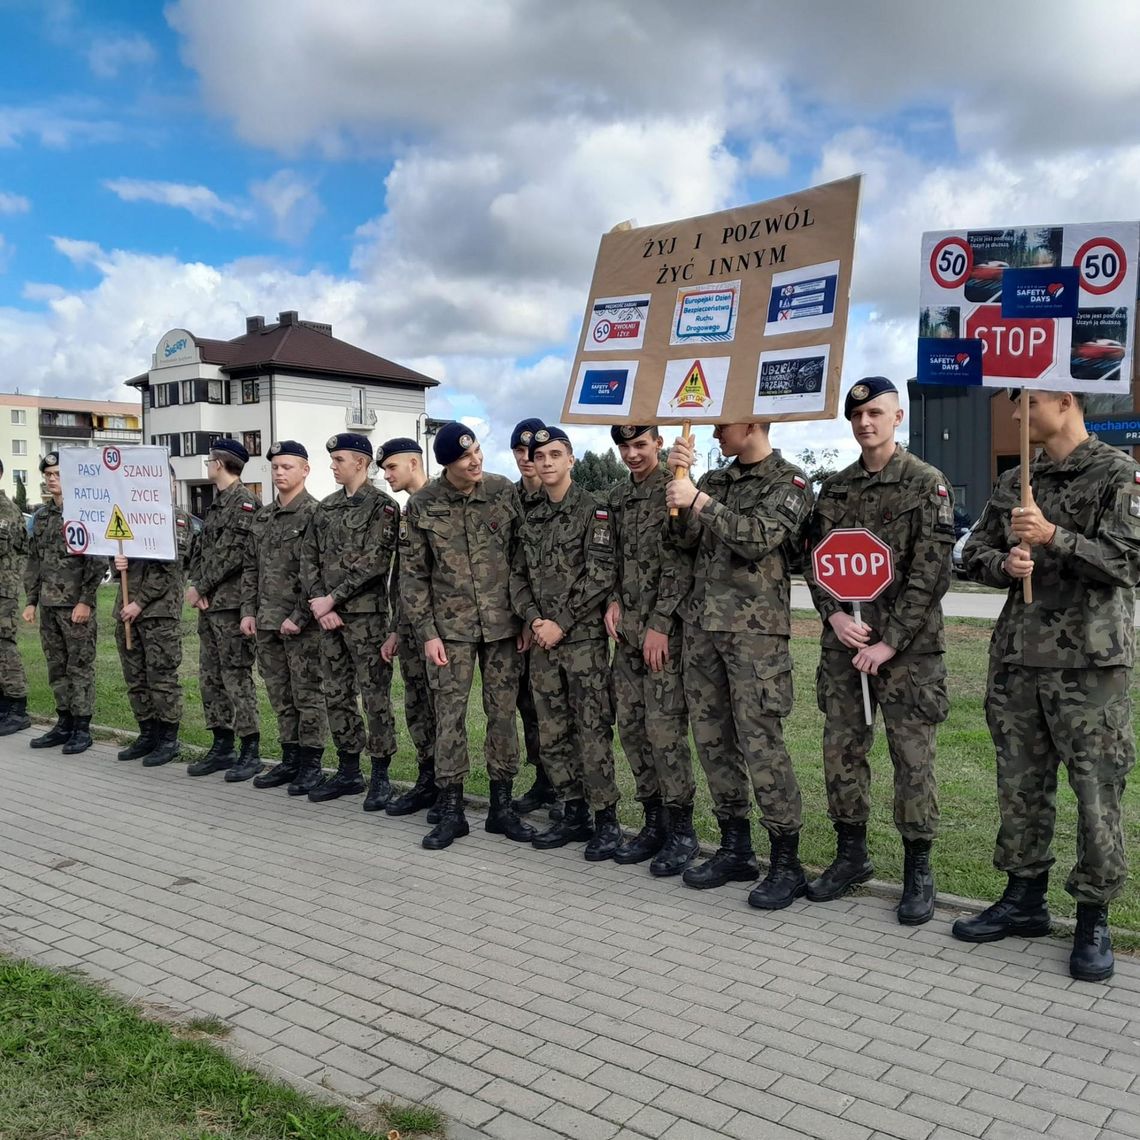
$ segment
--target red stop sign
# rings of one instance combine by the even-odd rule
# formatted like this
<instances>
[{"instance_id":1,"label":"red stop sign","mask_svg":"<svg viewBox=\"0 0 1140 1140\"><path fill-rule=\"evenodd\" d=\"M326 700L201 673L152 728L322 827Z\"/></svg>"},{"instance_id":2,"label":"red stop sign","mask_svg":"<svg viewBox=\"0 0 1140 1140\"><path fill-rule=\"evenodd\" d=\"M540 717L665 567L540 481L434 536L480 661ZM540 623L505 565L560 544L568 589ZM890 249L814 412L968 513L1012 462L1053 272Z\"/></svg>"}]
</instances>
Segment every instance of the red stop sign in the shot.
<instances>
[{"instance_id":1,"label":"red stop sign","mask_svg":"<svg viewBox=\"0 0 1140 1140\"><path fill-rule=\"evenodd\" d=\"M812 564L816 583L839 600L847 602L863 602L872 600L890 585L893 579L893 562L891 548L871 532L863 528L835 529L827 534L812 551Z\"/></svg>"},{"instance_id":2,"label":"red stop sign","mask_svg":"<svg viewBox=\"0 0 1140 1140\"><path fill-rule=\"evenodd\" d=\"M1056 352L1056 319L1039 318L1002 319L1000 305L980 305L967 319L965 337L981 339L983 344L982 367L985 378L1006 379L1035 379L1041 377L1054 363Z\"/></svg>"}]
</instances>

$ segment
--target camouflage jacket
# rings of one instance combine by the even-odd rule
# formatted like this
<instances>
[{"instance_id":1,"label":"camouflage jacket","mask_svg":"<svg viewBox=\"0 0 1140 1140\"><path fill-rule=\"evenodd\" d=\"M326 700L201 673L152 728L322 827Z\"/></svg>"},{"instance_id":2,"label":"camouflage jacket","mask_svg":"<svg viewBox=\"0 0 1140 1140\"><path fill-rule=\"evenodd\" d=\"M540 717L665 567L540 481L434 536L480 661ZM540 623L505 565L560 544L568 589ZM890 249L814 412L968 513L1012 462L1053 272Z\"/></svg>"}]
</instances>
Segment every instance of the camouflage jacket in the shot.
<instances>
[{"instance_id":1,"label":"camouflage jacket","mask_svg":"<svg viewBox=\"0 0 1140 1140\"><path fill-rule=\"evenodd\" d=\"M23 579L30 542L23 514L4 492L0 492L0 598L11 599L18 598Z\"/></svg>"},{"instance_id":2,"label":"camouflage jacket","mask_svg":"<svg viewBox=\"0 0 1140 1140\"><path fill-rule=\"evenodd\" d=\"M304 542L301 557L301 583L307 599L331 595L337 614L389 613L388 585L401 511L396 501L371 483L367 482L351 496L341 488L319 502Z\"/></svg>"},{"instance_id":3,"label":"camouflage jacket","mask_svg":"<svg viewBox=\"0 0 1140 1140\"><path fill-rule=\"evenodd\" d=\"M1058 527L1050 545L1033 547L1032 604L1025 605L1021 581L1008 578L1001 569L1010 548L1017 544L1010 530L1010 515L1021 499L1019 467L1002 474L963 552L963 566L970 577L988 585L1008 588L1007 599L994 629L990 655L1003 662L1051 669L1132 666L1134 642L1134 588L1140 579L1140 471L1132 457L1090 436L1061 461L1054 461L1042 450L1031 464L1031 482L1036 503L1047 520Z\"/></svg>"},{"instance_id":4,"label":"camouflage jacket","mask_svg":"<svg viewBox=\"0 0 1140 1140\"><path fill-rule=\"evenodd\" d=\"M547 501L547 497L544 490L541 486L533 492L527 489L521 478L513 484L518 495L524 517L528 516L538 506Z\"/></svg>"},{"instance_id":5,"label":"camouflage jacket","mask_svg":"<svg viewBox=\"0 0 1140 1140\"><path fill-rule=\"evenodd\" d=\"M181 618L185 585L185 558L191 542L191 516L180 507L174 510L176 557L174 561L133 558L128 559L127 580L129 601L140 604L141 612L137 622L153 618ZM118 584L112 614L117 619L122 607L122 575L114 571L114 558L108 560Z\"/></svg>"},{"instance_id":6,"label":"camouflage jacket","mask_svg":"<svg viewBox=\"0 0 1140 1140\"><path fill-rule=\"evenodd\" d=\"M944 651L943 617L940 602L950 585L952 548L955 541L952 496L943 474L903 449L898 447L882 471L870 474L859 461L823 481L807 530L809 554L804 573L814 603L823 620L822 646L826 649L845 650L827 619L837 611L851 613L851 604L838 602L815 582L809 553L831 530L846 528L866 528L891 547L895 578L879 598L861 604L861 619L871 627L876 636L898 652L928 653Z\"/></svg>"},{"instance_id":7,"label":"camouflage jacket","mask_svg":"<svg viewBox=\"0 0 1140 1140\"><path fill-rule=\"evenodd\" d=\"M604 610L615 590L617 571L613 530L609 508L600 505L593 495L574 482L560 503L548 500L535 508L523 523L510 577L513 608L528 627L538 618L556 621L569 643L605 637Z\"/></svg>"},{"instance_id":8,"label":"camouflage jacket","mask_svg":"<svg viewBox=\"0 0 1140 1140\"><path fill-rule=\"evenodd\" d=\"M680 634L680 620L675 611L691 586L692 552L667 543L665 537L669 511L665 501L665 486L671 474L659 466L640 484L632 478L610 489L608 494L616 540L618 582L615 597L621 608L620 631L628 645L640 648L649 629L671 636Z\"/></svg>"},{"instance_id":9,"label":"camouflage jacket","mask_svg":"<svg viewBox=\"0 0 1140 1140\"><path fill-rule=\"evenodd\" d=\"M290 619L301 629L312 620L301 581L301 551L319 503L307 490L302 489L285 507L276 500L266 505L254 516L247 555L241 578L241 618L255 617L258 629L278 631L285 620Z\"/></svg>"},{"instance_id":10,"label":"camouflage jacket","mask_svg":"<svg viewBox=\"0 0 1140 1140\"><path fill-rule=\"evenodd\" d=\"M106 567L106 559L71 554L66 547L61 508L52 500L35 512L29 552L24 575L25 590L28 604L33 606L70 607L82 602L94 609L97 590L102 581Z\"/></svg>"},{"instance_id":11,"label":"camouflage jacket","mask_svg":"<svg viewBox=\"0 0 1140 1140\"><path fill-rule=\"evenodd\" d=\"M489 474L467 495L450 485L444 472L412 496L401 531L401 600L420 645L435 638L465 642L494 641L517 635L520 625L511 607L510 586L511 559L521 521L521 508L514 485L503 476Z\"/></svg>"},{"instance_id":12,"label":"camouflage jacket","mask_svg":"<svg viewBox=\"0 0 1140 1140\"><path fill-rule=\"evenodd\" d=\"M805 474L775 451L758 463L743 465L735 460L729 467L704 473L697 486L712 499L696 517L686 508L668 525L669 540L683 549L696 549L692 586L679 611L683 619L707 631L751 632L790 637L790 571L801 555L803 529L812 505L812 493Z\"/></svg>"},{"instance_id":13,"label":"camouflage jacket","mask_svg":"<svg viewBox=\"0 0 1140 1140\"><path fill-rule=\"evenodd\" d=\"M208 600L210 611L239 610L241 598L241 576L246 557L253 518L260 505L257 498L239 481L215 495L206 511L202 529L194 544L190 568L190 581L200 595Z\"/></svg>"}]
</instances>

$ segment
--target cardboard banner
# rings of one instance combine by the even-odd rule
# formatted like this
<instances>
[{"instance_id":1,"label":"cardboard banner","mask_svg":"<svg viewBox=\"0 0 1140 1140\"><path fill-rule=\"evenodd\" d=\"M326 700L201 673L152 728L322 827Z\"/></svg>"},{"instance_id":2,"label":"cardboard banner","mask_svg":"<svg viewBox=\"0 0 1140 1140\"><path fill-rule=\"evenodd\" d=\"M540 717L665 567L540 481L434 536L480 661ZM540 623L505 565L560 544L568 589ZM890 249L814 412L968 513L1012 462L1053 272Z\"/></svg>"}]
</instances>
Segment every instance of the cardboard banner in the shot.
<instances>
[{"instance_id":1,"label":"cardboard banner","mask_svg":"<svg viewBox=\"0 0 1140 1140\"><path fill-rule=\"evenodd\" d=\"M73 554L113 556L121 552L127 557L171 561L177 558L169 453L166 448L150 446L112 446L101 448L64 448L59 450L65 541Z\"/></svg>"},{"instance_id":2,"label":"cardboard banner","mask_svg":"<svg viewBox=\"0 0 1140 1140\"><path fill-rule=\"evenodd\" d=\"M767 202L666 224L611 232L601 240L584 321L561 419L565 423L650 423L663 424L834 419L837 409L861 178L853 177Z\"/></svg>"},{"instance_id":3,"label":"cardboard banner","mask_svg":"<svg viewBox=\"0 0 1140 1140\"><path fill-rule=\"evenodd\" d=\"M1056 391L1128 394L1133 372L1140 222L1032 226L924 233L922 247L917 379L921 383L1025 387Z\"/></svg>"}]
</instances>

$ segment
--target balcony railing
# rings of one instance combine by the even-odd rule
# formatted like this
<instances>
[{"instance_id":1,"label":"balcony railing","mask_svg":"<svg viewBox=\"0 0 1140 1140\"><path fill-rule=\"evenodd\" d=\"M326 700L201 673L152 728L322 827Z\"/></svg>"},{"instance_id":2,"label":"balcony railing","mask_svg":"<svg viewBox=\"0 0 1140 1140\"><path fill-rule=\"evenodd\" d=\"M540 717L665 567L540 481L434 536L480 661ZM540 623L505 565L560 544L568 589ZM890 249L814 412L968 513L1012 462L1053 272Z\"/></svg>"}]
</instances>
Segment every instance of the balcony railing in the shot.
<instances>
[{"instance_id":1,"label":"balcony railing","mask_svg":"<svg viewBox=\"0 0 1140 1140\"><path fill-rule=\"evenodd\" d=\"M71 426L40 423L40 437L54 439L93 439L93 429L89 426Z\"/></svg>"},{"instance_id":2,"label":"balcony railing","mask_svg":"<svg viewBox=\"0 0 1140 1140\"><path fill-rule=\"evenodd\" d=\"M142 434L141 429L118 428L114 429L95 429L92 437L95 442L106 443L124 443L129 444L142 442Z\"/></svg>"}]
</instances>

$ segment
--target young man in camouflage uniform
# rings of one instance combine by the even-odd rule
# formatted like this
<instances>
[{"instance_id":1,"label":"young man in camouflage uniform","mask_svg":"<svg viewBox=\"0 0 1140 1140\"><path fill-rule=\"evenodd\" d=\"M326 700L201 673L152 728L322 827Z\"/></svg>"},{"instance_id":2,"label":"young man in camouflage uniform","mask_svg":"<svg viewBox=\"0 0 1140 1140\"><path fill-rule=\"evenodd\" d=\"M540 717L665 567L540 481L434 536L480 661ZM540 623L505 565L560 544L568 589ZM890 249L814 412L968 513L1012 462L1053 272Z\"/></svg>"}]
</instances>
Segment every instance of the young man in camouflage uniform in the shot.
<instances>
[{"instance_id":1,"label":"young man in camouflage uniform","mask_svg":"<svg viewBox=\"0 0 1140 1140\"><path fill-rule=\"evenodd\" d=\"M17 644L18 604L29 546L29 539L23 514L4 492L0 490L0 736L9 735L30 727L31 720L27 713L27 679ZM0 461L0 476L5 471Z\"/></svg>"},{"instance_id":2,"label":"young man in camouflage uniform","mask_svg":"<svg viewBox=\"0 0 1140 1140\"><path fill-rule=\"evenodd\" d=\"M569 438L561 428L542 428L535 432L529 448L548 499L526 518L514 563L511 590L514 608L532 638L531 682L539 718L543 759L555 789L565 801L563 818L533 838L535 848L547 849L586 839L585 858L591 862L612 858L623 840L615 811L621 795L615 782L612 743L613 716L604 612L617 582L611 512L571 479L574 455Z\"/></svg>"},{"instance_id":3,"label":"young man in camouflage uniform","mask_svg":"<svg viewBox=\"0 0 1140 1140\"><path fill-rule=\"evenodd\" d=\"M793 697L790 639L790 571L802 551L802 531L813 500L806 476L770 446L767 423L718 424L714 434L724 455L736 459L729 467L705 473L696 486L687 476L668 481L666 503L681 513L670 523L669 538L683 549L696 549L693 585L680 611L684 623L683 680L698 756L706 774L722 836L720 848L710 860L685 870L682 881L693 887L708 888L755 879L759 873L749 833L750 782L772 843L767 877L749 893L749 904L762 909L782 909L805 892L806 881L798 856L802 797L783 738L782 721L791 712ZM690 469L696 457L691 437L676 441L668 459L669 467Z\"/></svg>"},{"instance_id":4,"label":"young man in camouflage uniform","mask_svg":"<svg viewBox=\"0 0 1140 1140\"><path fill-rule=\"evenodd\" d=\"M40 637L58 713L56 725L29 743L34 749L62 745L63 754L80 754L92 745L90 723L95 701L95 666L97 631L96 596L107 564L104 559L72 554L66 546L58 452L47 453L39 464L51 500L36 511L24 580L27 604L22 614L25 622L32 623L40 606Z\"/></svg>"},{"instance_id":5,"label":"young man in camouflage uniform","mask_svg":"<svg viewBox=\"0 0 1140 1140\"><path fill-rule=\"evenodd\" d=\"M487 726L484 750L492 803L484 829L524 843L534 837L534 829L520 820L511 805L511 786L520 764L515 714L522 641L509 594L510 564L521 513L513 485L503 476L484 474L482 453L474 433L462 423L448 423L434 436L434 455L444 472L412 498L401 533L401 593L404 607L423 649L435 696L437 753L436 778L440 793L440 819L421 842L426 849L440 850L470 832L463 810L463 783L469 768L466 713L476 662L480 669Z\"/></svg>"},{"instance_id":6,"label":"young man in camouflage uniform","mask_svg":"<svg viewBox=\"0 0 1140 1140\"><path fill-rule=\"evenodd\" d=\"M343 432L326 441L334 477L341 489L321 500L302 555L302 579L307 587L310 611L324 632L321 641L323 683L330 731L338 752L338 770L308 791L310 802L322 802L365 791L359 760L366 745L374 768L386 772L397 747L390 698L391 668L378 652L388 632L389 612L388 583L400 516L398 504L368 480L373 448L364 436ZM367 720L367 732L360 711L361 703Z\"/></svg>"},{"instance_id":7,"label":"young man in camouflage uniform","mask_svg":"<svg viewBox=\"0 0 1140 1140\"><path fill-rule=\"evenodd\" d=\"M824 715L823 758L830 816L837 834L837 855L829 867L806 887L809 900L833 900L874 874L867 848L867 824L870 813L870 769L866 757L873 741L873 727L863 723L860 673L867 676L872 706L880 708L894 772L894 821L904 844L904 886L897 912L899 923L918 926L934 914L935 886L929 858L939 819L934 761L936 729L948 713L941 598L949 587L954 534L952 498L944 475L895 444L895 433L903 418L895 385L884 377L865 377L847 395L844 412L862 452L859 460L822 483L808 530L809 551L834 529L863 527L891 546L895 578L885 591L862 608L862 623L855 622L848 609L816 584L809 553L804 574L823 622L821 661L817 678L817 702Z\"/></svg>"},{"instance_id":8,"label":"young man in camouflage uniform","mask_svg":"<svg viewBox=\"0 0 1140 1140\"><path fill-rule=\"evenodd\" d=\"M113 610L116 642L131 707L141 730L137 739L116 754L120 762L141 758L143 766L156 767L173 761L179 754L178 732L183 711L183 695L179 674L182 661L182 610L186 565L191 543L191 519L185 509L174 507L176 557L173 562L116 556L111 560L119 583ZM122 571L126 571L129 603L123 606ZM132 648L127 648L126 631L131 630Z\"/></svg>"},{"instance_id":9,"label":"young man in camouflage uniform","mask_svg":"<svg viewBox=\"0 0 1140 1140\"><path fill-rule=\"evenodd\" d=\"M418 773L413 787L389 803L390 787L371 789L364 806L366 810L376 810L382 807L392 816L411 814L434 804L438 795L435 779L435 718L434 697L429 681L423 647L408 617L400 596L400 549L398 545L393 567L391 591L393 604L389 635L381 647L381 656L390 664L398 655L404 690L405 721L416 752ZM400 437L386 441L377 452L377 462L392 492L414 496L428 481L423 465L423 449L414 439Z\"/></svg>"},{"instance_id":10,"label":"young man in camouflage uniform","mask_svg":"<svg viewBox=\"0 0 1140 1140\"><path fill-rule=\"evenodd\" d=\"M606 610L604 626L615 643L612 677L619 732L645 815L645 825L637 836L621 845L614 857L617 863L639 863L651 859L650 872L658 877L681 874L699 851L692 820L695 785L689 741L688 718L681 673L681 623L675 611L690 585L692 555L664 541L668 515L664 489L670 475L658 460L663 443L655 426L621 425L610 430L631 479L608 492L616 537L618 580L616 595Z\"/></svg>"},{"instance_id":11,"label":"young man in camouflage uniform","mask_svg":"<svg viewBox=\"0 0 1140 1140\"><path fill-rule=\"evenodd\" d=\"M206 723L213 735L213 744L204 757L187 766L189 776L201 776L259 762L259 724L257 699L252 675L254 659L253 645L240 631L241 576L254 515L259 508L258 499L242 484L240 476L250 456L239 441L224 436L213 442L206 465L215 493L192 551L187 604L199 610L199 678ZM234 750L235 730L241 741L240 757Z\"/></svg>"},{"instance_id":12,"label":"young man in camouflage uniform","mask_svg":"<svg viewBox=\"0 0 1140 1140\"><path fill-rule=\"evenodd\" d=\"M1077 923L1070 963L1072 977L1088 981L1105 981L1114 971L1107 907L1125 888L1127 869L1120 802L1134 758L1130 689L1134 652L1134 588L1140 579L1140 471L1130 456L1087 434L1080 397L1076 393L1033 391L1028 395L1030 440L1043 446L1031 465L1032 503L1021 507L1020 469L1003 473L964 551L964 566L972 579L1010 591L992 636L985 712L996 748L998 801L1001 819L993 863L1009 877L1002 898L979 916L956 921L953 934L966 942L992 942L1008 935L1043 936L1051 930L1046 894L1051 865L1058 765L1064 765L1077 802L1077 859L1065 887L1076 900ZM1033 601L1023 601L1023 580L1031 575Z\"/></svg>"},{"instance_id":13,"label":"young man in camouflage uniform","mask_svg":"<svg viewBox=\"0 0 1140 1140\"><path fill-rule=\"evenodd\" d=\"M328 732L320 662L321 630L309 611L307 593L301 584L301 553L318 504L305 486L310 469L306 448L295 440L275 441L267 451L276 496L254 516L241 585L241 632L255 641L258 666L277 720L283 760L259 776L253 762L229 769L225 778L234 782L254 777L254 787L265 788L293 785L307 793L321 779L321 760Z\"/></svg>"}]
</instances>

